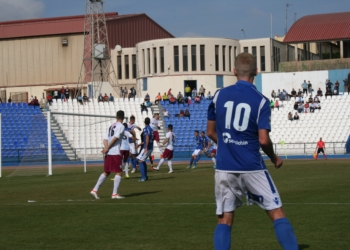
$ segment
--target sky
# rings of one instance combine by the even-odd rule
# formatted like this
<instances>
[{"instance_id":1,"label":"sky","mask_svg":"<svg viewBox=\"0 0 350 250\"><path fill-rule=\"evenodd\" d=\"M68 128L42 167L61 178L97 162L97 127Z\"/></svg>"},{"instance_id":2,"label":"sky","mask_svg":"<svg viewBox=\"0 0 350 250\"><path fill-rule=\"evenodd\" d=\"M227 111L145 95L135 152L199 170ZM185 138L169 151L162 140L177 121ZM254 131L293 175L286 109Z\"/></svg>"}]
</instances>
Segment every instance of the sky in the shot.
<instances>
[{"instance_id":1,"label":"sky","mask_svg":"<svg viewBox=\"0 0 350 250\"><path fill-rule=\"evenodd\" d=\"M276 0L167 0L104 0L105 12L117 12L121 15L126 14L145 13L151 18L176 37L219 37L241 39L248 38L263 38L277 35L281 36L284 35L286 26L286 3L290 4L287 14L288 14L287 23L289 29L294 22L295 18L297 19L307 15L336 12L350 11L350 7L349 0L290 0L286 1ZM78 15L85 13L85 0L0 0L0 21L5 21L36 18ZM272 16L272 33L271 30L271 14Z\"/></svg>"}]
</instances>

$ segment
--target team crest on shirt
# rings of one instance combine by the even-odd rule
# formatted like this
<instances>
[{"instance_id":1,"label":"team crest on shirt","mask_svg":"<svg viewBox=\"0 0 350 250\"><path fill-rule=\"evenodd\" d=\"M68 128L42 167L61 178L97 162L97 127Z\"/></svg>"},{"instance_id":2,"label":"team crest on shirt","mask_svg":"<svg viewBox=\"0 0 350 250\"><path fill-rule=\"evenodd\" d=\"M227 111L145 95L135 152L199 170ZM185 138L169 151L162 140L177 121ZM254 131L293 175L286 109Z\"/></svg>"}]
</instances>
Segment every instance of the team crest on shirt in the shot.
<instances>
[{"instance_id":1,"label":"team crest on shirt","mask_svg":"<svg viewBox=\"0 0 350 250\"><path fill-rule=\"evenodd\" d=\"M279 203L279 201L277 197L276 196L273 200L276 204L277 206Z\"/></svg>"}]
</instances>

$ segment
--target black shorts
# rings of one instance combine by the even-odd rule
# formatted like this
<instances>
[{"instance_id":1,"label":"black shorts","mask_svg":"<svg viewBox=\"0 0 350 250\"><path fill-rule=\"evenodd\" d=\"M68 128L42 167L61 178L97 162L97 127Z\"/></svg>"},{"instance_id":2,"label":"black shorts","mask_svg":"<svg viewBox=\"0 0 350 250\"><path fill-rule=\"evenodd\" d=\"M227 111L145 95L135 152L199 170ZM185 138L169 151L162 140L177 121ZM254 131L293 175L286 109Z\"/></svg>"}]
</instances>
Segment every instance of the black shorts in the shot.
<instances>
[{"instance_id":1,"label":"black shorts","mask_svg":"<svg viewBox=\"0 0 350 250\"><path fill-rule=\"evenodd\" d=\"M318 148L317 153L318 154L322 152L324 155L324 149L322 148Z\"/></svg>"}]
</instances>

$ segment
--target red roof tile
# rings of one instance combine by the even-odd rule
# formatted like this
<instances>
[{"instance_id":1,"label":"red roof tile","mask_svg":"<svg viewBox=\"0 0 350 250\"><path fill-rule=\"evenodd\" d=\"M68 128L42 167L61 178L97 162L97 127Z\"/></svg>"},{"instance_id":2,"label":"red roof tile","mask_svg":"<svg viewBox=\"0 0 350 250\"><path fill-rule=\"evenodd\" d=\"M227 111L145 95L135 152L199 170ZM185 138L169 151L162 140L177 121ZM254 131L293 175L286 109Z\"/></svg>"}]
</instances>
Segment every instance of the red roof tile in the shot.
<instances>
[{"instance_id":1,"label":"red roof tile","mask_svg":"<svg viewBox=\"0 0 350 250\"><path fill-rule=\"evenodd\" d=\"M342 12L340 13L335 13L323 14L311 15L303 17L296 21L289 30L285 37L284 42L287 43L300 43L307 42L328 41L341 40L346 39L350 39L350 12Z\"/></svg>"}]
</instances>

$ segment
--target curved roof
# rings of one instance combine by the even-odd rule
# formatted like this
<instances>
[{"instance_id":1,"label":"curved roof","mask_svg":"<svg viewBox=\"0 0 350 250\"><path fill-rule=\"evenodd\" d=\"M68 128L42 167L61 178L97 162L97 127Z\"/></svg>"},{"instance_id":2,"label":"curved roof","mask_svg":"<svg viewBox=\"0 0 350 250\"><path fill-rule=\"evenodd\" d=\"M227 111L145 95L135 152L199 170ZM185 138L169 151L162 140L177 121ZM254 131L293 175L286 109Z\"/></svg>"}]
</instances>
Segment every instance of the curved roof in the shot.
<instances>
[{"instance_id":1,"label":"curved roof","mask_svg":"<svg viewBox=\"0 0 350 250\"><path fill-rule=\"evenodd\" d=\"M284 41L286 43L301 43L306 42L329 41L350 39L350 12L342 12L340 13L335 13L323 14L311 15L305 16L296 21L289 30L286 35Z\"/></svg>"}]
</instances>

